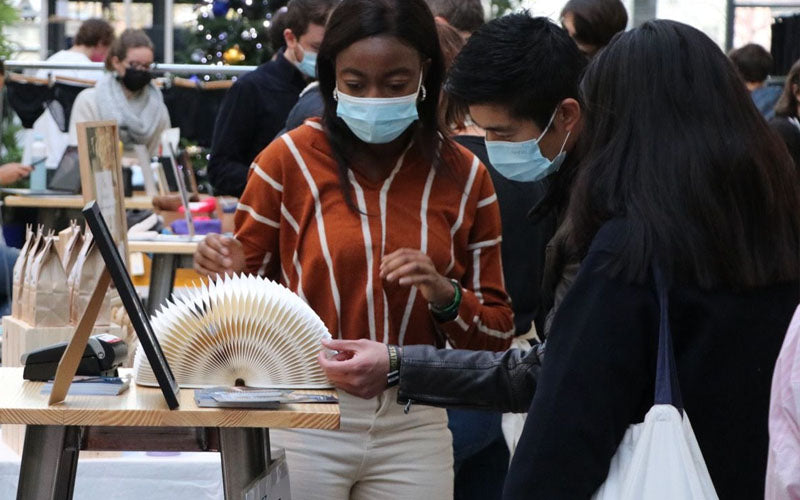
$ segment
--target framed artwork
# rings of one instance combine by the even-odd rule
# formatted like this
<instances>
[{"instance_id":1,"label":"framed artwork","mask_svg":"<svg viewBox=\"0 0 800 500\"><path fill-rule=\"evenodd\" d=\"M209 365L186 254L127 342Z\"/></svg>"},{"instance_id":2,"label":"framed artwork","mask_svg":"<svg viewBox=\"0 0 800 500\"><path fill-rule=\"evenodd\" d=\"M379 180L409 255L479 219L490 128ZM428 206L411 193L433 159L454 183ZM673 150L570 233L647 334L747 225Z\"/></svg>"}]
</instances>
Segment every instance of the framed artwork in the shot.
<instances>
[{"instance_id":1,"label":"framed artwork","mask_svg":"<svg viewBox=\"0 0 800 500\"><path fill-rule=\"evenodd\" d=\"M169 366L143 306L137 294L123 260L117 249L98 203L94 202L86 205L82 212L103 258L110 276L118 291L124 307L128 315L167 404L170 409L176 409L179 405L179 387Z\"/></svg>"},{"instance_id":2,"label":"framed artwork","mask_svg":"<svg viewBox=\"0 0 800 500\"><path fill-rule=\"evenodd\" d=\"M117 122L112 121L77 123L77 133L82 193L85 202L96 201L111 234L121 254L127 259L128 253L126 215L125 215L121 160L121 147L119 139Z\"/></svg>"}]
</instances>

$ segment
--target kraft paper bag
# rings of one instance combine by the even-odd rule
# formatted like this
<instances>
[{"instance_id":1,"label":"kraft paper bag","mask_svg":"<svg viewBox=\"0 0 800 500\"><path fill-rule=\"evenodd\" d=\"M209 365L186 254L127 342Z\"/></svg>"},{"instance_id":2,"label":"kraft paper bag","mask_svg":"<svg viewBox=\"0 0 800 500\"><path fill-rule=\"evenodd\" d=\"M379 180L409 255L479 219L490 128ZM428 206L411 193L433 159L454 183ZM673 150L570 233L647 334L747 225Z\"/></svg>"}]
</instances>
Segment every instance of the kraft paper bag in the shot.
<instances>
[{"instance_id":1,"label":"kraft paper bag","mask_svg":"<svg viewBox=\"0 0 800 500\"><path fill-rule=\"evenodd\" d=\"M70 226L57 233L57 237L54 243L55 248L59 258L59 260L63 260L63 256L65 252L66 245L73 233L76 226L76 220L70 220Z\"/></svg>"},{"instance_id":2,"label":"kraft paper bag","mask_svg":"<svg viewBox=\"0 0 800 500\"><path fill-rule=\"evenodd\" d=\"M45 238L45 242L42 251L38 253L33 265L31 282L30 303L31 308L30 315L31 319L30 323L34 326L45 327L51 327L66 326L69 322L69 294L67 286L67 277L55 248L56 238L51 235Z\"/></svg>"},{"instance_id":3,"label":"kraft paper bag","mask_svg":"<svg viewBox=\"0 0 800 500\"><path fill-rule=\"evenodd\" d=\"M43 246L44 233L43 226L39 225L33 243L29 249L25 264L21 296L22 298L20 309L20 314L19 318L26 322L30 323L30 291L31 293L30 285L33 263L37 255L41 250Z\"/></svg>"},{"instance_id":4,"label":"kraft paper bag","mask_svg":"<svg viewBox=\"0 0 800 500\"><path fill-rule=\"evenodd\" d=\"M73 324L77 324L89 303L92 294L105 267L105 263L99 250L92 240L89 232L87 231L83 249L72 271L74 278L72 293L72 305L70 309L70 319ZM96 322L100 326L109 325L111 317L111 301L117 293L110 288L101 305Z\"/></svg>"},{"instance_id":5,"label":"kraft paper bag","mask_svg":"<svg viewBox=\"0 0 800 500\"><path fill-rule=\"evenodd\" d=\"M85 261L93 242L91 233L87 230L75 261L69 273L67 282L70 295L69 303L70 305L70 324L77 324L83 311L77 311L76 304L76 297L78 293L76 286L83 268L83 264Z\"/></svg>"},{"instance_id":6,"label":"kraft paper bag","mask_svg":"<svg viewBox=\"0 0 800 500\"><path fill-rule=\"evenodd\" d=\"M33 243L34 237L34 233L30 224L26 226L26 238L19 255L14 265L12 283L12 316L16 318L21 318L22 292L24 280L25 267L29 250Z\"/></svg>"},{"instance_id":7,"label":"kraft paper bag","mask_svg":"<svg viewBox=\"0 0 800 500\"><path fill-rule=\"evenodd\" d=\"M61 256L61 262L67 276L68 278L81 250L83 243L83 237L81 233L80 227L76 224L71 234L67 234L69 238L64 247L63 253ZM61 234L58 239L61 240Z\"/></svg>"}]
</instances>

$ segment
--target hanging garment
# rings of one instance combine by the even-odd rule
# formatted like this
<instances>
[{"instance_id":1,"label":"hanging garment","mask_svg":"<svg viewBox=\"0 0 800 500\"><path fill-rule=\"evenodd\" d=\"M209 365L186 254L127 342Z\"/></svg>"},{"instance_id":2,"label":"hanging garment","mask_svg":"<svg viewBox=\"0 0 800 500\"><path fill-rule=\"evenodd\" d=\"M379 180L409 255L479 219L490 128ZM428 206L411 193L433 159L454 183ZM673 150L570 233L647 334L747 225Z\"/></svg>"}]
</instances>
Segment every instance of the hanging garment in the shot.
<instances>
[{"instance_id":1,"label":"hanging garment","mask_svg":"<svg viewBox=\"0 0 800 500\"><path fill-rule=\"evenodd\" d=\"M65 133L69 131L70 116L74 102L80 92L89 87L88 86L56 82L53 87L52 95L52 99L47 102L46 106L58 126L60 131Z\"/></svg>"},{"instance_id":2,"label":"hanging garment","mask_svg":"<svg viewBox=\"0 0 800 500\"><path fill-rule=\"evenodd\" d=\"M792 15L778 16L773 21L771 29L772 34L771 51L774 61L774 74L779 75L786 75L791 67L800 57L800 15L794 14Z\"/></svg>"},{"instance_id":3,"label":"hanging garment","mask_svg":"<svg viewBox=\"0 0 800 500\"><path fill-rule=\"evenodd\" d=\"M40 117L45 110L47 102L53 100L53 88L46 84L32 83L22 82L11 79L6 79L6 85L8 92L9 103L19 117L24 128L32 128L37 119Z\"/></svg>"},{"instance_id":4,"label":"hanging garment","mask_svg":"<svg viewBox=\"0 0 800 500\"><path fill-rule=\"evenodd\" d=\"M180 86L174 86L162 89L165 103L168 109L172 126L181 128L181 136L198 144L203 147L210 147L217 115L223 99L227 91L226 88L205 89L197 88L188 88Z\"/></svg>"},{"instance_id":5,"label":"hanging garment","mask_svg":"<svg viewBox=\"0 0 800 500\"><path fill-rule=\"evenodd\" d=\"M660 309L659 337L654 405L646 415L643 423L630 425L611 462L606 480L593 496L593 500L669 500L673 499L694 500L710 500L718 498L687 414L683 410L669 324L668 303L668 291L657 268L655 273Z\"/></svg>"}]
</instances>

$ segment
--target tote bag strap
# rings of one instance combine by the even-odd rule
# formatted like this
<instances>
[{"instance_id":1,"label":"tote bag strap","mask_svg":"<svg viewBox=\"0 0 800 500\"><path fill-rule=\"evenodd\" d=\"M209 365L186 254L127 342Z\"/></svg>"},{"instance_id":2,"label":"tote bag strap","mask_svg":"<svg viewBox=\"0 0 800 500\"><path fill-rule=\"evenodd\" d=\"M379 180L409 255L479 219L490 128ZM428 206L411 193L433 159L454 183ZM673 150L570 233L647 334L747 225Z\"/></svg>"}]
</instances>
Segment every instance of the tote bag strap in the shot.
<instances>
[{"instance_id":1,"label":"tote bag strap","mask_svg":"<svg viewBox=\"0 0 800 500\"><path fill-rule=\"evenodd\" d=\"M668 287L659 266L654 265L653 269L658 298L660 314L656 378L654 404L668 404L674 406L682 413L683 407L674 354L669 321L669 306Z\"/></svg>"}]
</instances>

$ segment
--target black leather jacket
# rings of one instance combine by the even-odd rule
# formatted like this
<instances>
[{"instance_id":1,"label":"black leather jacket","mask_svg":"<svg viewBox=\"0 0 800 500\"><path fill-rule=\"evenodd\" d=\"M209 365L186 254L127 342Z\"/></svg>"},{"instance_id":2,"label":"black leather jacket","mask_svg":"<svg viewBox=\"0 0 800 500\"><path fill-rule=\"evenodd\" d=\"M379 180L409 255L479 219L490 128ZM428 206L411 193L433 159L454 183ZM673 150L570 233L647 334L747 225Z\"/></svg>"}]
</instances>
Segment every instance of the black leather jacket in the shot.
<instances>
[{"instance_id":1,"label":"black leather jacket","mask_svg":"<svg viewBox=\"0 0 800 500\"><path fill-rule=\"evenodd\" d=\"M513 349L503 352L474 351L449 349L437 349L432 346L416 345L403 347L399 381L398 402L404 404L409 402L442 407L480 409L521 413L527 412L534 395L544 351L542 344L538 344L528 351Z\"/></svg>"}]
</instances>

